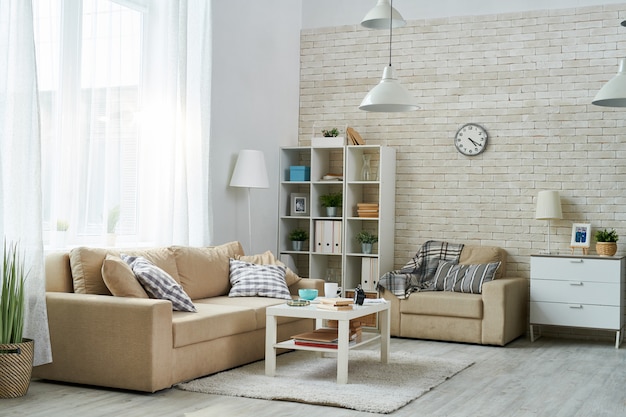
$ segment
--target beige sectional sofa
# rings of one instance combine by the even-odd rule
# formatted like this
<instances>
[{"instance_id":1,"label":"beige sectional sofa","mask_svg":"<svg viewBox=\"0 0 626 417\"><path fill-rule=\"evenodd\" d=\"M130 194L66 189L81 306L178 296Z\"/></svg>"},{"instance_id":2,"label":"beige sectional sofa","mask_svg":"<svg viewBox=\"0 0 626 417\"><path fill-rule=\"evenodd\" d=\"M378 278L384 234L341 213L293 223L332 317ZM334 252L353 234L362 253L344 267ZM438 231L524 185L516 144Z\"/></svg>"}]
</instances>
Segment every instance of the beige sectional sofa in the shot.
<instances>
[{"instance_id":1,"label":"beige sectional sofa","mask_svg":"<svg viewBox=\"0 0 626 417\"><path fill-rule=\"evenodd\" d=\"M383 290L382 294L391 304L391 336L471 343L489 345L504 345L525 333L527 325L528 281L523 278L506 277L506 268L507 252L501 248L485 246L464 245L459 260L459 264L471 265L501 262L495 276L495 280L483 283L481 295L447 291L428 291L411 293L406 299L400 299L391 292Z\"/></svg>"},{"instance_id":2,"label":"beige sectional sofa","mask_svg":"<svg viewBox=\"0 0 626 417\"><path fill-rule=\"evenodd\" d=\"M177 383L259 360L264 358L265 307L285 302L281 299L255 296L229 298L229 261L234 259L261 264L278 264L270 252L246 258L238 241L211 248L197 248L176 246L141 250L112 250L100 248L75 248L68 252L52 253L46 257L47 307L52 348L53 362L34 368L34 377L52 380L149 392L165 389ZM119 257L122 253L142 256L169 274L191 298L197 312L173 311L171 301L149 298L137 282L132 283L127 268ZM310 320L283 318L279 323L279 337L288 338L292 335L313 329L314 323ZM289 293L297 296L298 288L316 288L323 292L323 280L301 279L287 269L286 280Z\"/></svg>"}]
</instances>

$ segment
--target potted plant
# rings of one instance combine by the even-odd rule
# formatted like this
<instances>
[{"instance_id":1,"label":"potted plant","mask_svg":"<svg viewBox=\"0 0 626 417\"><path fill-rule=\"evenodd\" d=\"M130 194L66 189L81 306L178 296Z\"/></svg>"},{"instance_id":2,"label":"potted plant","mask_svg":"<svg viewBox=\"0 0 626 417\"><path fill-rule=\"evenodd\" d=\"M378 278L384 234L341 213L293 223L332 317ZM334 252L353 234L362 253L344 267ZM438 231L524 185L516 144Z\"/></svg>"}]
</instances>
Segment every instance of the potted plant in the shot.
<instances>
[{"instance_id":1,"label":"potted plant","mask_svg":"<svg viewBox=\"0 0 626 417\"><path fill-rule=\"evenodd\" d=\"M619 239L617 232L613 229L609 231L606 229L601 230L596 230L594 237L596 241L596 252L601 256L613 256L617 251L617 242Z\"/></svg>"},{"instance_id":2,"label":"potted plant","mask_svg":"<svg viewBox=\"0 0 626 417\"><path fill-rule=\"evenodd\" d=\"M63 247L67 244L66 243L67 232L69 228L69 222L65 220L59 219L57 220L56 229L56 245L59 247Z\"/></svg>"},{"instance_id":3,"label":"potted plant","mask_svg":"<svg viewBox=\"0 0 626 417\"><path fill-rule=\"evenodd\" d=\"M113 207L108 211L107 224L107 246L115 246L116 236L116 230L120 215L120 207L121 206L117 205Z\"/></svg>"},{"instance_id":4,"label":"potted plant","mask_svg":"<svg viewBox=\"0 0 626 417\"><path fill-rule=\"evenodd\" d=\"M366 230L362 230L356 235L356 239L361 245L362 253L367 254L372 254L372 248L374 243L378 242L378 236Z\"/></svg>"},{"instance_id":5,"label":"potted plant","mask_svg":"<svg viewBox=\"0 0 626 417\"><path fill-rule=\"evenodd\" d=\"M329 130L326 129L322 129L322 133L323 137L336 137L339 135L339 131L337 128L333 128Z\"/></svg>"},{"instance_id":6,"label":"potted plant","mask_svg":"<svg viewBox=\"0 0 626 417\"><path fill-rule=\"evenodd\" d=\"M309 237L308 233L305 229L297 228L290 232L288 237L292 242L292 247L294 251L301 251L303 246L304 241L306 241Z\"/></svg>"},{"instance_id":7,"label":"potted plant","mask_svg":"<svg viewBox=\"0 0 626 417\"><path fill-rule=\"evenodd\" d=\"M18 245L14 243L7 245L5 240L3 253L2 276L2 281L0 288L0 398L14 398L24 396L28 390L31 378L34 350L34 341L22 337L24 322L24 304L25 296L24 287L26 276L23 257L19 254Z\"/></svg>"},{"instance_id":8,"label":"potted plant","mask_svg":"<svg viewBox=\"0 0 626 417\"><path fill-rule=\"evenodd\" d=\"M331 193L320 195L319 200L320 198L320 203L322 207L326 208L327 216L329 217L333 217L337 216L337 208L342 206L342 192L340 191L336 193Z\"/></svg>"}]
</instances>

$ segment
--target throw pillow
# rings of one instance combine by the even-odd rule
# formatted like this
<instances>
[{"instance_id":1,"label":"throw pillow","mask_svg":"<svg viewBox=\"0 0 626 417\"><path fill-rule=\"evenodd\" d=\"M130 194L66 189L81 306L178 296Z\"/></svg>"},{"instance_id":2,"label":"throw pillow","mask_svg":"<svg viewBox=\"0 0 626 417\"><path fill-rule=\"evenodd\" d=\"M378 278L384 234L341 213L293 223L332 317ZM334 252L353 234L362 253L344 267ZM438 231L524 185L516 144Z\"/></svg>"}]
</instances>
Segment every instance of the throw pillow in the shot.
<instances>
[{"instance_id":1,"label":"throw pillow","mask_svg":"<svg viewBox=\"0 0 626 417\"><path fill-rule=\"evenodd\" d=\"M453 291L458 292L466 293L481 294L483 284L493 280L497 270L501 263L499 262L484 264L466 265L467 268L461 279L456 281L454 285Z\"/></svg>"},{"instance_id":2,"label":"throw pillow","mask_svg":"<svg viewBox=\"0 0 626 417\"><path fill-rule=\"evenodd\" d=\"M278 265L259 265L230 258L230 282L232 287L229 293L229 297L242 297L255 296L275 298L291 300L292 298L288 290L285 279L286 267Z\"/></svg>"},{"instance_id":3,"label":"throw pillow","mask_svg":"<svg viewBox=\"0 0 626 417\"><path fill-rule=\"evenodd\" d=\"M150 298L135 276L130 266L120 258L111 254L107 254L102 265L102 273L103 279L107 287L114 296L124 297L145 298Z\"/></svg>"},{"instance_id":4,"label":"throw pillow","mask_svg":"<svg viewBox=\"0 0 626 417\"><path fill-rule=\"evenodd\" d=\"M235 255L233 259L240 260L246 262L263 265L274 265L285 266L286 270L285 278L287 287L289 287L302 279L294 272L283 263L279 260L275 258L274 254L269 250L262 254L252 255Z\"/></svg>"},{"instance_id":5,"label":"throw pillow","mask_svg":"<svg viewBox=\"0 0 626 417\"><path fill-rule=\"evenodd\" d=\"M168 300L172 303L173 310L191 312L196 312L196 309L188 295L184 291L180 285L169 274L146 259L140 256L130 256L125 254L121 254L121 258L131 267L135 275L148 294L153 298Z\"/></svg>"},{"instance_id":6,"label":"throw pillow","mask_svg":"<svg viewBox=\"0 0 626 417\"><path fill-rule=\"evenodd\" d=\"M466 270L466 265L460 265L453 261L440 260L434 278L434 286L436 291L452 291L457 280L462 277Z\"/></svg>"}]
</instances>

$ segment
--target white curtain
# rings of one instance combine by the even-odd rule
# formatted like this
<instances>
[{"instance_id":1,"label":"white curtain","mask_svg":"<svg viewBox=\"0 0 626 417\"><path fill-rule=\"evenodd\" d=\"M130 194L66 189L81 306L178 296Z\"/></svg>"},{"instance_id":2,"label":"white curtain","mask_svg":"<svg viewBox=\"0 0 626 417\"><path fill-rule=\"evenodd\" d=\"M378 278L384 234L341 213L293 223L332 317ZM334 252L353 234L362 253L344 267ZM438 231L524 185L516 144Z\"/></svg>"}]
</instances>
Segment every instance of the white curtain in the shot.
<instances>
[{"instance_id":1,"label":"white curtain","mask_svg":"<svg viewBox=\"0 0 626 417\"><path fill-rule=\"evenodd\" d=\"M36 0L37 48L42 106L44 194L44 240L49 248L91 245L141 246L178 244L207 245L211 240L211 215L209 181L210 78L211 72L210 2L203 0L148 1L144 0Z\"/></svg>"},{"instance_id":2,"label":"white curtain","mask_svg":"<svg viewBox=\"0 0 626 417\"><path fill-rule=\"evenodd\" d=\"M41 148L40 139L32 8L30 1L18 0L2 0L0 7L0 109L0 236L18 243L24 254L28 275L26 283L26 312L24 337L35 340L34 366L50 362L51 357L45 300L45 286L43 260L41 185Z\"/></svg>"},{"instance_id":3,"label":"white curtain","mask_svg":"<svg viewBox=\"0 0 626 417\"><path fill-rule=\"evenodd\" d=\"M159 244L177 244L208 245L212 234L209 180L210 83L211 73L210 2L203 0L182 0L177 2L150 2L144 34L145 49L143 78L145 95L140 136L140 153L143 163L139 172L143 194L140 200L139 219L141 234L149 241Z\"/></svg>"}]
</instances>

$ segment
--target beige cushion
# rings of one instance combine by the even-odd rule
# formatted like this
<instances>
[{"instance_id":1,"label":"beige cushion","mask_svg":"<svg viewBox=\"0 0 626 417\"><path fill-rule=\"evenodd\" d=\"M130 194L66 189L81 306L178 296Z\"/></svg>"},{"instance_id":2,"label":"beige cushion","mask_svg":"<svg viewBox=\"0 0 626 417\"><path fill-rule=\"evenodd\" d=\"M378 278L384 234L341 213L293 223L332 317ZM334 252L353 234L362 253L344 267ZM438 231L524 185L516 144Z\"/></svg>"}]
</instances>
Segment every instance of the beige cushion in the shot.
<instances>
[{"instance_id":1,"label":"beige cushion","mask_svg":"<svg viewBox=\"0 0 626 417\"><path fill-rule=\"evenodd\" d=\"M483 302L481 294L472 294L442 291L428 291L412 293L407 300L403 300L399 307L402 314L414 314L468 318L483 319Z\"/></svg>"},{"instance_id":2,"label":"beige cushion","mask_svg":"<svg viewBox=\"0 0 626 417\"><path fill-rule=\"evenodd\" d=\"M104 248L77 247L70 251L70 265L72 273L74 288L74 293L91 294L112 295L105 283L102 276L102 265L108 253L119 256L121 252L129 255L142 256L162 269L179 282L178 274L175 260L169 248L157 248L141 250L115 250Z\"/></svg>"},{"instance_id":3,"label":"beige cushion","mask_svg":"<svg viewBox=\"0 0 626 417\"><path fill-rule=\"evenodd\" d=\"M243 250L240 243L236 241L213 247L191 247L175 246L171 247L177 267L178 274L182 287L192 300L229 294L230 289L229 274L229 259L239 255L243 255Z\"/></svg>"},{"instance_id":4,"label":"beige cushion","mask_svg":"<svg viewBox=\"0 0 626 417\"><path fill-rule=\"evenodd\" d=\"M286 283L288 287L300 281L303 278L301 278L283 263L279 260L275 258L274 254L269 250L262 254L252 255L238 255L233 258L239 260L246 262L263 265L277 265L286 267L286 273L285 277Z\"/></svg>"},{"instance_id":5,"label":"beige cushion","mask_svg":"<svg viewBox=\"0 0 626 417\"><path fill-rule=\"evenodd\" d=\"M497 270L495 275L495 279L502 278L505 274L506 270L507 252L503 249L499 247L491 246L469 245L465 245L460 255L459 264L483 264L500 262L500 265Z\"/></svg>"},{"instance_id":6,"label":"beige cushion","mask_svg":"<svg viewBox=\"0 0 626 417\"><path fill-rule=\"evenodd\" d=\"M109 254L107 254L102 265L102 273L103 279L107 287L114 296L124 297L149 298L147 294L141 285L137 280L130 266L119 257Z\"/></svg>"}]
</instances>

